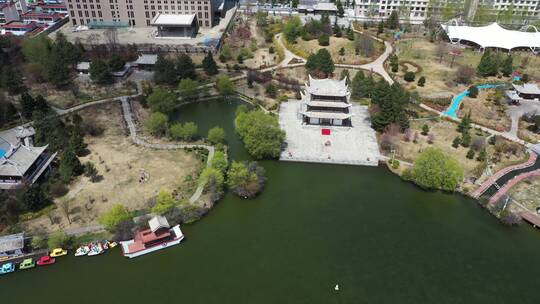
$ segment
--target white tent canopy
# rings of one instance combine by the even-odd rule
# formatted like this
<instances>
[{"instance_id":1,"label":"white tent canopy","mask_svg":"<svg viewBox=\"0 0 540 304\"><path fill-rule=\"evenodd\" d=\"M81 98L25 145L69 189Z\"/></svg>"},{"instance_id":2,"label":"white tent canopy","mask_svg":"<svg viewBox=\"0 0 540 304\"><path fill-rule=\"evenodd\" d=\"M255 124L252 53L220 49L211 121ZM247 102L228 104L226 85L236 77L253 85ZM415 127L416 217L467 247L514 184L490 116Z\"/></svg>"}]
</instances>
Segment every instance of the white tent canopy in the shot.
<instances>
[{"instance_id":1,"label":"white tent canopy","mask_svg":"<svg viewBox=\"0 0 540 304\"><path fill-rule=\"evenodd\" d=\"M533 51L540 49L540 31L539 33L535 27L535 32L529 32L509 30L503 28L496 23L493 23L489 25L481 27L461 26L457 25L441 24L442 27L446 32L450 40L454 43L456 43L462 40L472 42L477 44L482 48L499 48L509 50L516 48L529 48Z\"/></svg>"}]
</instances>

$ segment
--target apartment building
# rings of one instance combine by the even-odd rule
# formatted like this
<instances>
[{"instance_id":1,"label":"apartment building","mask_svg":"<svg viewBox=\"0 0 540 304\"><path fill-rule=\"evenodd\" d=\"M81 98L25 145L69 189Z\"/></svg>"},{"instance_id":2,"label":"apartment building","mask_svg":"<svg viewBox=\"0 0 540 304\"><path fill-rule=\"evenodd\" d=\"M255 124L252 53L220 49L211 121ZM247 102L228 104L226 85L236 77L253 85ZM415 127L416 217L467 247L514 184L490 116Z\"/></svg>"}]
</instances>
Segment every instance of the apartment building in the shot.
<instances>
[{"instance_id":1,"label":"apartment building","mask_svg":"<svg viewBox=\"0 0 540 304\"><path fill-rule=\"evenodd\" d=\"M221 3L216 0L66 0L67 5L72 25L111 24L124 24L128 26L138 27L151 26L153 18L157 15L179 15L179 17L187 15L194 16L199 27L208 28L214 26L219 20L219 12Z\"/></svg>"},{"instance_id":2,"label":"apartment building","mask_svg":"<svg viewBox=\"0 0 540 304\"><path fill-rule=\"evenodd\" d=\"M419 23L423 21L428 17L429 13L443 14L446 9L450 9L457 12L463 12L465 18L469 10L473 10L473 15L479 4L493 11L495 15L510 8L516 13L528 17L538 17L540 14L540 0L490 0L470 1L471 5L464 0L368 0L356 0L356 4L354 11L357 17L377 20L386 18L395 10L400 13L401 18L407 18L413 23Z\"/></svg>"}]
</instances>

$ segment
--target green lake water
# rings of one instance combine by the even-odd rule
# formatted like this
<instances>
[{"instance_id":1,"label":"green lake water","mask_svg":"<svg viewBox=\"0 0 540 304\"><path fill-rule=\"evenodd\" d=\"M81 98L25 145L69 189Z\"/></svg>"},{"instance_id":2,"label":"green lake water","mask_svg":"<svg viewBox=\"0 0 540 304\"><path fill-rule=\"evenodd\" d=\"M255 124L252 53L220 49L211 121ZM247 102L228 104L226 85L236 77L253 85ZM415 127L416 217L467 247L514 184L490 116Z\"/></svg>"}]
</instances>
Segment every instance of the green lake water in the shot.
<instances>
[{"instance_id":1,"label":"green lake water","mask_svg":"<svg viewBox=\"0 0 540 304\"><path fill-rule=\"evenodd\" d=\"M268 184L263 194L253 200L243 200L229 194L204 218L195 224L182 227L187 238L181 245L131 260L122 257L118 247L102 256L77 258L71 256L59 258L55 265L16 273L0 277L0 303L211 303L526 303L535 303L540 284L540 233L527 225L517 228L505 228L472 200L456 195L422 191L382 168L326 165L267 161L262 163L267 170ZM183 121L197 120L202 134L215 125L221 125L227 130L234 160L248 157L233 132L232 120L236 104L214 103L190 104L179 111L177 118ZM341 290L333 291L337 283Z\"/></svg>"}]
</instances>

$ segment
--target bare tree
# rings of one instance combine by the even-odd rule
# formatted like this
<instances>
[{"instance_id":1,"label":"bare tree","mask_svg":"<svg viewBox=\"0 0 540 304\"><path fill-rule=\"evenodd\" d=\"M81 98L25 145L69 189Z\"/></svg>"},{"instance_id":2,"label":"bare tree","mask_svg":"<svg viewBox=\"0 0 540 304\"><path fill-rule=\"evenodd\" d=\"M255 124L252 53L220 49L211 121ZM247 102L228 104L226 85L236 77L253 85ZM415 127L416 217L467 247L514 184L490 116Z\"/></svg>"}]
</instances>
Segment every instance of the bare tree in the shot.
<instances>
[{"instance_id":1,"label":"bare tree","mask_svg":"<svg viewBox=\"0 0 540 304\"><path fill-rule=\"evenodd\" d=\"M116 50L118 43L118 33L116 28L109 28L104 31L103 35L108 45L110 50L112 51Z\"/></svg>"},{"instance_id":2,"label":"bare tree","mask_svg":"<svg viewBox=\"0 0 540 304\"><path fill-rule=\"evenodd\" d=\"M55 221L55 219L53 214L53 210L54 209L50 208L45 212L45 214L48 218L50 221L51 225L54 225Z\"/></svg>"},{"instance_id":3,"label":"bare tree","mask_svg":"<svg viewBox=\"0 0 540 304\"><path fill-rule=\"evenodd\" d=\"M97 33L91 33L86 39L86 43L89 45L94 45L99 44L99 43L101 39L100 35Z\"/></svg>"},{"instance_id":4,"label":"bare tree","mask_svg":"<svg viewBox=\"0 0 540 304\"><path fill-rule=\"evenodd\" d=\"M69 224L71 225L70 210L71 212L71 200L65 199L60 201L59 206L68 221Z\"/></svg>"},{"instance_id":5,"label":"bare tree","mask_svg":"<svg viewBox=\"0 0 540 304\"><path fill-rule=\"evenodd\" d=\"M448 48L446 44L442 43L441 43L437 45L436 52L436 56L439 57L439 63L441 63L443 58L447 53L448 55Z\"/></svg>"}]
</instances>

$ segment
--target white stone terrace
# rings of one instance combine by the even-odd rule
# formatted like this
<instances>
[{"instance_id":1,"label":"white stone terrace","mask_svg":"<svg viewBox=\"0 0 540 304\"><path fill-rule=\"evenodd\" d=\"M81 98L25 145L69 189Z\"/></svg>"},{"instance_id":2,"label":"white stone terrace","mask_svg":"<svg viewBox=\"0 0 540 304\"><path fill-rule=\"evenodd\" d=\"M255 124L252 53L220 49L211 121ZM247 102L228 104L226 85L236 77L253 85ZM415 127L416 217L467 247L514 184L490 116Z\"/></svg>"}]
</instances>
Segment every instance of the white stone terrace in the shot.
<instances>
[{"instance_id":1,"label":"white stone terrace","mask_svg":"<svg viewBox=\"0 0 540 304\"><path fill-rule=\"evenodd\" d=\"M279 118L280 127L286 132L286 142L287 146L280 156L280 160L289 161L343 164L356 165L377 166L381 156L379 150L376 138L375 132L370 126L369 115L366 106L361 106L354 103L351 108L353 116L351 117L353 127L321 126L308 125L302 124L300 116L301 105L301 101L297 100L291 100L288 102L282 103L280 107ZM331 129L331 135L322 135L321 129Z\"/></svg>"}]
</instances>

